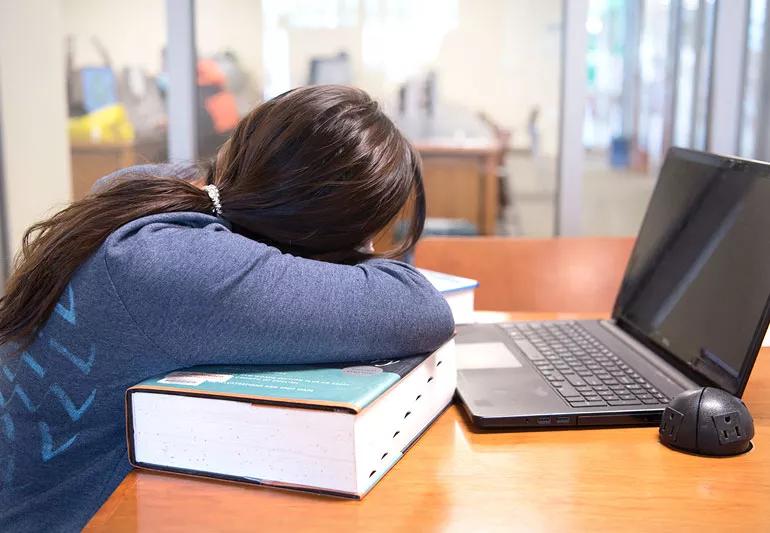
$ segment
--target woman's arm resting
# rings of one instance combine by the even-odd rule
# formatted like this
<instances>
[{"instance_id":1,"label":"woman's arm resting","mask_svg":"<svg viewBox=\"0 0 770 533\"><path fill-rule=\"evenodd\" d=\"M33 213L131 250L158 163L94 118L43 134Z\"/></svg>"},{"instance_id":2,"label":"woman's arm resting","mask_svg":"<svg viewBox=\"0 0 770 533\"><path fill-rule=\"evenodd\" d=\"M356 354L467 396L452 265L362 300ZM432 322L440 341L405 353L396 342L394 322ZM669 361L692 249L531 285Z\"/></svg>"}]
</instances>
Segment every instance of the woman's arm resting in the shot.
<instances>
[{"instance_id":1,"label":"woman's arm resting","mask_svg":"<svg viewBox=\"0 0 770 533\"><path fill-rule=\"evenodd\" d=\"M265 245L234 234L205 215L199 215L213 222L204 227L186 227L176 224L159 222L131 228L131 223L108 240L105 257L114 286L137 325L158 347L184 364L221 363L301 363L373 359L429 352L451 337L455 325L445 299L414 269L396 261L374 260L355 266L338 265L290 256Z\"/></svg>"}]
</instances>

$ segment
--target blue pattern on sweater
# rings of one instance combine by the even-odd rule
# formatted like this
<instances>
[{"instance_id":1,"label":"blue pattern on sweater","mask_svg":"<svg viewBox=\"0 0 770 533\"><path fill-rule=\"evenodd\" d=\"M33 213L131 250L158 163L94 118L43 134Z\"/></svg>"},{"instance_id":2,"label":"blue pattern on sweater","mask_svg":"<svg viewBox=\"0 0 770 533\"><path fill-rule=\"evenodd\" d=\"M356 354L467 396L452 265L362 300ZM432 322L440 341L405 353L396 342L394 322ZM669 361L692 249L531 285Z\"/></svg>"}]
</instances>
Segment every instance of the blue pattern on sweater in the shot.
<instances>
[{"instance_id":1,"label":"blue pattern on sweater","mask_svg":"<svg viewBox=\"0 0 770 533\"><path fill-rule=\"evenodd\" d=\"M452 316L443 298L410 266L380 259L353 266L334 265L290 256L270 247L232 233L222 220L200 213L177 213L153 216L131 222L113 233L93 256L78 269L51 316L27 350L14 356L15 346L0 346L0 531L74 531L81 528L131 469L126 454L123 396L127 387L152 376L195 364L313 363L394 357L433 350L453 333ZM156 175L170 167L143 167Z\"/></svg>"}]
</instances>

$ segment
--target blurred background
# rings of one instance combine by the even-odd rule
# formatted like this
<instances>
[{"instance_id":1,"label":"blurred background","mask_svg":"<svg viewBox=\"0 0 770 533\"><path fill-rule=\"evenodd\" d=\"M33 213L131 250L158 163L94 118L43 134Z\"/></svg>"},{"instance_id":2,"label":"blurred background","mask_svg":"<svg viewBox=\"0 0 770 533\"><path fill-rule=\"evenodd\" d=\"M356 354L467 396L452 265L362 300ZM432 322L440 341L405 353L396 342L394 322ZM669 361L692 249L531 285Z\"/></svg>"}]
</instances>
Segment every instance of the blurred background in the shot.
<instances>
[{"instance_id":1,"label":"blurred background","mask_svg":"<svg viewBox=\"0 0 770 533\"><path fill-rule=\"evenodd\" d=\"M354 85L369 92L416 145L424 160L429 216L426 233L437 235L501 235L527 237L635 234L666 150L673 145L770 159L770 23L767 0L131 0L0 0L0 275L4 275L28 225L85 194L96 179L116 169L144 162L177 161L211 157L243 115L261 102L299 85L332 83ZM397 238L398 226L384 239Z\"/></svg>"}]
</instances>

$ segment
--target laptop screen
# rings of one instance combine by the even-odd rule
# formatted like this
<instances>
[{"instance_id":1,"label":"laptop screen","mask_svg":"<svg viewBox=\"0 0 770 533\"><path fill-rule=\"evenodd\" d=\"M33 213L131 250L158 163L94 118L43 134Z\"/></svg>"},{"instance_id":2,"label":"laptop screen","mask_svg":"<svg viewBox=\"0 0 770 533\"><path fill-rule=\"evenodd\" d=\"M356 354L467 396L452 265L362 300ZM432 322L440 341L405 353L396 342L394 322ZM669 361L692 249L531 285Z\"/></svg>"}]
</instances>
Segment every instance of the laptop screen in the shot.
<instances>
[{"instance_id":1,"label":"laptop screen","mask_svg":"<svg viewBox=\"0 0 770 533\"><path fill-rule=\"evenodd\" d=\"M757 331L765 324L770 290L770 165L728 158L680 149L671 149L667 156L651 199L616 302L613 316L624 329L676 362L686 365L691 372L735 394L741 394L764 331Z\"/></svg>"}]
</instances>

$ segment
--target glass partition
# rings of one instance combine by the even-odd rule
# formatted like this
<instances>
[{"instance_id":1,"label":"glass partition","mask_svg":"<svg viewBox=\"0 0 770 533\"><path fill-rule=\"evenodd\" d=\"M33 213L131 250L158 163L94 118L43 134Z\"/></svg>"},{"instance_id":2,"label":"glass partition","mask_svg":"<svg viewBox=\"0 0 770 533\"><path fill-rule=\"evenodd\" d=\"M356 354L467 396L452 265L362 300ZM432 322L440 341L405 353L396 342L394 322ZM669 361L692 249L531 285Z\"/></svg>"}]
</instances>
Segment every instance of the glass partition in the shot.
<instances>
[{"instance_id":1,"label":"glass partition","mask_svg":"<svg viewBox=\"0 0 770 533\"><path fill-rule=\"evenodd\" d=\"M639 227L666 151L673 145L704 149L707 137L710 80L715 8L714 0L590 0L586 27L589 34L587 57L588 96L584 126L584 143L587 152L583 191L582 232L588 235L634 235Z\"/></svg>"},{"instance_id":2,"label":"glass partition","mask_svg":"<svg viewBox=\"0 0 770 533\"><path fill-rule=\"evenodd\" d=\"M751 0L746 45L746 55L744 77L744 95L742 103L742 115L739 147L740 155L751 158L764 159L770 159L770 137L767 124L768 112L767 92L770 88L770 39L768 35L768 26L770 22L768 18L768 0Z\"/></svg>"},{"instance_id":3,"label":"glass partition","mask_svg":"<svg viewBox=\"0 0 770 533\"><path fill-rule=\"evenodd\" d=\"M73 193L75 199L83 198L97 179L117 169L135 164L166 161L167 155L166 83L164 53L166 39L164 2L147 0L132 2L117 0L68 0L61 4L69 120L68 129L71 146Z\"/></svg>"}]
</instances>

